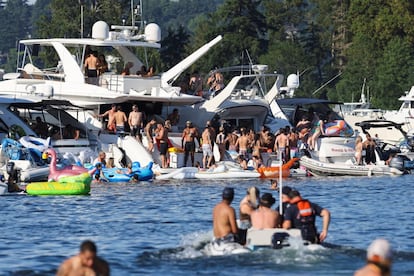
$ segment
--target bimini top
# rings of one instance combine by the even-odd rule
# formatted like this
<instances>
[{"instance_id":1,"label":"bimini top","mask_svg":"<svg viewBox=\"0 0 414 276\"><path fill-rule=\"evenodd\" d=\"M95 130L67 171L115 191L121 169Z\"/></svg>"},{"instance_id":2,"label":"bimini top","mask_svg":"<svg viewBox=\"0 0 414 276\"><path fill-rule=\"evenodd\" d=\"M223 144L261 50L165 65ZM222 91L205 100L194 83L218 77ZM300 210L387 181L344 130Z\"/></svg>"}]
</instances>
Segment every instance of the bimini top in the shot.
<instances>
[{"instance_id":1,"label":"bimini top","mask_svg":"<svg viewBox=\"0 0 414 276\"><path fill-rule=\"evenodd\" d=\"M286 98L284 99L278 99L277 102L279 105L286 106L296 106L301 105L320 104L343 104L342 102L332 101L324 99L308 98Z\"/></svg>"}]
</instances>

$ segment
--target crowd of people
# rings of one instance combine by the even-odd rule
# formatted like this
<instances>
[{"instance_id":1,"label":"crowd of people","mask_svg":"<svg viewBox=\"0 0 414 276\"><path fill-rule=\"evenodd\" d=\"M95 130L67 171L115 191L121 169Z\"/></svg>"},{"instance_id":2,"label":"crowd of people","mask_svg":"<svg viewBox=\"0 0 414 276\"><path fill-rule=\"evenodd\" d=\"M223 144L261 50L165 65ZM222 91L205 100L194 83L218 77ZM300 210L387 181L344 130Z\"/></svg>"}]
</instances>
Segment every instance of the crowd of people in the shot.
<instances>
[{"instance_id":1,"label":"crowd of people","mask_svg":"<svg viewBox=\"0 0 414 276\"><path fill-rule=\"evenodd\" d=\"M222 201L215 206L213 210L213 230L215 239L213 242L221 243L224 242L237 242L243 245L246 243L246 235L247 231L251 226L255 229L275 228L294 229L300 229L303 239L311 243L321 243L327 238L330 221L330 213L328 209L320 207L319 205L303 198L298 191L287 186L283 187L282 191L283 209L281 210L272 208L276 201L271 193L263 193L261 196L259 189L253 186L248 189L246 195L240 202L239 209L240 227L236 222L236 211L231 205L234 198L234 188L225 187L222 194ZM316 228L316 216L322 217L323 222L322 231L318 232Z\"/></svg>"}]
</instances>

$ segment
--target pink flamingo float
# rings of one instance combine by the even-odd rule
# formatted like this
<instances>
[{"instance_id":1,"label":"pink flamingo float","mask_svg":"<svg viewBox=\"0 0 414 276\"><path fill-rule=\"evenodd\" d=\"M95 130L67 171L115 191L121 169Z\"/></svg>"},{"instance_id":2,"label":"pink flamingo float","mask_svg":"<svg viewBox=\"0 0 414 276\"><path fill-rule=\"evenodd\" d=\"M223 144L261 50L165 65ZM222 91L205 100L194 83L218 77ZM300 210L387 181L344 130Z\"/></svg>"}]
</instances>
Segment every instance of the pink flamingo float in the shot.
<instances>
[{"instance_id":1,"label":"pink flamingo float","mask_svg":"<svg viewBox=\"0 0 414 276\"><path fill-rule=\"evenodd\" d=\"M43 159L47 159L48 156L51 156L50 169L48 180L51 181L59 181L60 178L70 176L76 176L84 173L88 173L92 175L96 169L97 168L95 168L90 171L83 167L82 166L72 165L67 166L62 169L58 169L57 166L57 159L55 150L51 148L49 148L43 152L42 157Z\"/></svg>"}]
</instances>

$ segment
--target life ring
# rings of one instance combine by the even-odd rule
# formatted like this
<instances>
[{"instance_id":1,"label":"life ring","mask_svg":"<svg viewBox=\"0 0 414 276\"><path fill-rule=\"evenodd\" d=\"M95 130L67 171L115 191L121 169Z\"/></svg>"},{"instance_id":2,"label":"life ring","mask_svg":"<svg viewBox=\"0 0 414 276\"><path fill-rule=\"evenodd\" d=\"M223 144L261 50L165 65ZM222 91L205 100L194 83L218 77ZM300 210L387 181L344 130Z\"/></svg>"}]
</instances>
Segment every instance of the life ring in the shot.
<instances>
[{"instance_id":1,"label":"life ring","mask_svg":"<svg viewBox=\"0 0 414 276\"><path fill-rule=\"evenodd\" d=\"M330 122L325 124L325 129L324 131L326 136L335 136L340 135L341 131L342 131L346 128L346 124L344 120L335 120L334 122Z\"/></svg>"},{"instance_id":2,"label":"life ring","mask_svg":"<svg viewBox=\"0 0 414 276\"><path fill-rule=\"evenodd\" d=\"M24 130L21 126L14 124L9 128L9 137L12 139L17 140L22 137L26 135L26 134Z\"/></svg>"}]
</instances>

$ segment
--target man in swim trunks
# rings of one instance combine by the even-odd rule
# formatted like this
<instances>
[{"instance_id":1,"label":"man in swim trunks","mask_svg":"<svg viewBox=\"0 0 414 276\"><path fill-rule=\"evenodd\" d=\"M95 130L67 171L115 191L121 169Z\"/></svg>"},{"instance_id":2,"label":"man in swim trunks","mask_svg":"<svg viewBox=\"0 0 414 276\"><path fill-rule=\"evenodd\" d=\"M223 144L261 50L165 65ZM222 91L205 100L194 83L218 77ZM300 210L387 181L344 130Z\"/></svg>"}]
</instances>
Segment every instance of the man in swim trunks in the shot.
<instances>
[{"instance_id":1,"label":"man in swim trunks","mask_svg":"<svg viewBox=\"0 0 414 276\"><path fill-rule=\"evenodd\" d=\"M164 126L160 123L158 123L157 126L156 135L155 137L158 142L159 140L159 148L161 161L162 165L161 163L162 168L167 168L168 166L167 158L168 146L168 132Z\"/></svg>"},{"instance_id":2,"label":"man in swim trunks","mask_svg":"<svg viewBox=\"0 0 414 276\"><path fill-rule=\"evenodd\" d=\"M355 272L354 276L364 276L368 275L373 276L380 276L391 275L391 266L392 262L391 253L391 247L388 241L384 239L375 239L370 245L367 250L367 264L363 267Z\"/></svg>"},{"instance_id":3,"label":"man in swim trunks","mask_svg":"<svg viewBox=\"0 0 414 276\"><path fill-rule=\"evenodd\" d=\"M212 160L213 156L212 147L212 142L210 129L207 125L202 134L202 142L203 158L202 163L203 161L203 167L204 169L208 169L210 167Z\"/></svg>"},{"instance_id":4,"label":"man in swim trunks","mask_svg":"<svg viewBox=\"0 0 414 276\"><path fill-rule=\"evenodd\" d=\"M96 51L92 51L86 59L84 65L87 77L88 77L87 81L89 84L93 84L97 85L98 83L98 73L97 69L99 61L96 55Z\"/></svg>"},{"instance_id":5,"label":"man in swim trunks","mask_svg":"<svg viewBox=\"0 0 414 276\"><path fill-rule=\"evenodd\" d=\"M235 146L239 148L239 155L244 155L242 156L248 157L247 148L248 150L248 145L252 144L251 143L247 134L247 132L245 128L241 128L241 131L240 129L241 134L239 138L237 139L236 144Z\"/></svg>"},{"instance_id":6,"label":"man in swim trunks","mask_svg":"<svg viewBox=\"0 0 414 276\"><path fill-rule=\"evenodd\" d=\"M233 200L234 196L234 188L225 187L222 193L222 201L215 206L213 210L213 231L215 239L214 242L217 243L236 242L236 235L238 231L235 212L234 208L230 206Z\"/></svg>"},{"instance_id":7,"label":"man in swim trunks","mask_svg":"<svg viewBox=\"0 0 414 276\"><path fill-rule=\"evenodd\" d=\"M116 129L116 133L120 133L124 132L125 128L125 123L127 122L127 118L125 113L122 110L122 108L119 104L116 108L117 111L116 112L114 116L115 116Z\"/></svg>"},{"instance_id":8,"label":"man in swim trunks","mask_svg":"<svg viewBox=\"0 0 414 276\"><path fill-rule=\"evenodd\" d=\"M137 105L135 103L132 107L132 111L129 114L128 119L128 123L130 127L130 132L131 136L135 137L138 141L141 141L140 133L142 128L143 128L143 116L142 112L140 112Z\"/></svg>"},{"instance_id":9,"label":"man in swim trunks","mask_svg":"<svg viewBox=\"0 0 414 276\"><path fill-rule=\"evenodd\" d=\"M187 164L188 157L190 154L192 166L194 166L194 162L195 144L195 139L198 139L198 133L197 129L193 126L191 121L187 121L186 123L186 127L183 132L182 135L182 147L184 150L184 166L188 165Z\"/></svg>"},{"instance_id":10,"label":"man in swim trunks","mask_svg":"<svg viewBox=\"0 0 414 276\"><path fill-rule=\"evenodd\" d=\"M75 275L79 276L100 275L105 276L110 275L110 271L109 264L103 259L97 256L97 250L96 246L92 241L86 240L81 244L80 248L80 252L76 255L64 261L60 266L57 272L56 276L66 276Z\"/></svg>"},{"instance_id":11,"label":"man in swim trunks","mask_svg":"<svg viewBox=\"0 0 414 276\"><path fill-rule=\"evenodd\" d=\"M151 121L147 123L144 130L147 137L148 144L148 148L147 148L150 153L153 151L154 144L153 139L153 127L156 123L156 120L152 119Z\"/></svg>"},{"instance_id":12,"label":"man in swim trunks","mask_svg":"<svg viewBox=\"0 0 414 276\"><path fill-rule=\"evenodd\" d=\"M286 162L286 148L288 148L289 144L289 140L287 135L286 133L286 129L284 128L280 128L279 133L276 137L276 140L274 146L274 151L278 153L281 157L284 163Z\"/></svg>"}]
</instances>

